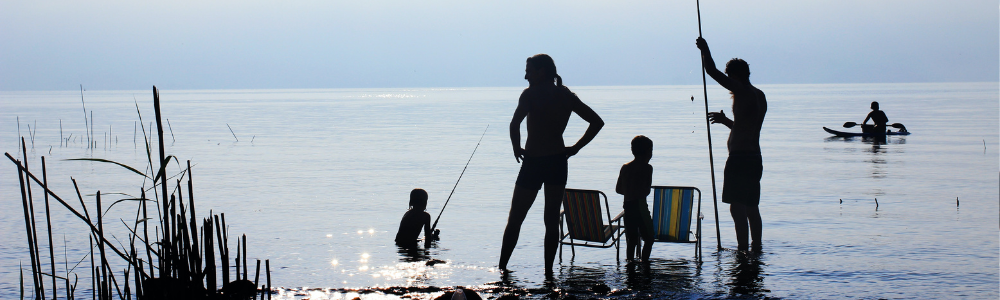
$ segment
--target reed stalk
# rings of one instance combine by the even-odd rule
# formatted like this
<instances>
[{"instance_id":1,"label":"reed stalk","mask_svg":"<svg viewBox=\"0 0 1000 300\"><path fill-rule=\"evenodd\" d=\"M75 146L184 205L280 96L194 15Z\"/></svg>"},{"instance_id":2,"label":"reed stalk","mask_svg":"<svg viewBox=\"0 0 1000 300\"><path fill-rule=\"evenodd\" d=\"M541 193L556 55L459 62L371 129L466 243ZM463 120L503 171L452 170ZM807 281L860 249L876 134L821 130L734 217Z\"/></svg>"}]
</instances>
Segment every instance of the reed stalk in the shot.
<instances>
[{"instance_id":1,"label":"reed stalk","mask_svg":"<svg viewBox=\"0 0 1000 300\"><path fill-rule=\"evenodd\" d=\"M242 281L234 285L230 281L230 255L228 245L228 228L224 214L214 214L210 211L199 229L194 196L191 162L187 161L187 168L174 176L166 176L166 168L172 156L165 155L158 91L154 86L154 108L156 112L159 163L154 165L151 145L152 133L147 137L144 125L143 129L150 175L116 162L94 158L72 160L87 160L114 163L152 180L160 229L154 228L155 240L150 239L148 222L153 219L149 217L145 180L139 198L120 199L105 207L106 195L99 190L95 194L97 218L91 216L75 178L70 178L79 201L80 209L73 207L50 189L45 158L41 157L42 171L41 180L29 170L25 138L20 137L23 162L6 153L9 160L17 166L25 221L26 234L31 260L35 299L46 299L43 276L52 276L52 299L58 299L58 280L65 280L65 299L73 299L76 285L70 283L69 274L73 274L68 265L67 248L64 244L64 261L66 277L58 276L55 269L51 198L89 226L90 251L80 262L89 257L93 298L102 300L119 299L154 299L223 298L231 299L257 297L257 292L267 292L270 299L270 271L269 260L265 260L267 284L261 286L261 260L256 259L255 278L253 282L249 282L247 237L245 233L237 238L236 279ZM130 233L127 246L116 238L118 246L109 240L103 224L105 215L115 204L127 200L140 202L135 211L136 222L132 226L121 220ZM43 188L49 251L50 275L43 272L33 205L31 181ZM81 84L81 102L84 108L89 150L97 147L93 134L94 120L92 111L87 114ZM117 275L108 256L109 250L117 255L128 264ZM107 149L114 147L113 128L110 124L103 146ZM222 264L222 288L218 289L216 254ZM60 119L60 145L68 144L70 139L64 137ZM187 175L187 201L185 202L182 180ZM134 143L141 117L136 103L139 122L134 122ZM140 259L139 247L145 247L146 260ZM178 176L175 187L170 188L168 180ZM23 299L24 276L22 268L21 278ZM33 138L37 129L28 128ZM136 240L145 244L137 247Z\"/></svg>"},{"instance_id":2,"label":"reed stalk","mask_svg":"<svg viewBox=\"0 0 1000 300\"><path fill-rule=\"evenodd\" d=\"M157 127L158 144L159 152L159 161L160 165L158 174L166 170L165 153L163 141L163 134L161 118L160 100L156 86L153 86L154 106L154 110ZM163 236L165 245L170 245L171 232L169 230L170 226L169 221L170 218L163 218L163 228L164 232ZM166 200L167 190L167 179L162 177L161 194ZM167 203L164 202L162 211L167 212ZM170 269L169 259L165 268Z\"/></svg>"},{"instance_id":3,"label":"reed stalk","mask_svg":"<svg viewBox=\"0 0 1000 300\"><path fill-rule=\"evenodd\" d=\"M50 263L52 278L52 293L53 299L58 299L54 254L52 234L52 228L49 198L48 193L44 193L44 198L46 218L48 241L48 245L50 257ZM41 157L41 162L43 177L43 188L48 189L47 172L46 165L44 156Z\"/></svg>"},{"instance_id":4,"label":"reed stalk","mask_svg":"<svg viewBox=\"0 0 1000 300\"><path fill-rule=\"evenodd\" d=\"M203 221L204 239L206 280L206 288L209 293L215 293L217 290L216 268L213 245L213 223L211 218L208 218Z\"/></svg>"},{"instance_id":5,"label":"reed stalk","mask_svg":"<svg viewBox=\"0 0 1000 300\"><path fill-rule=\"evenodd\" d=\"M172 127L170 123L169 118L166 119L168 126L168 128L171 134L173 142L176 142L176 139L172 130Z\"/></svg>"},{"instance_id":6,"label":"reed stalk","mask_svg":"<svg viewBox=\"0 0 1000 300\"><path fill-rule=\"evenodd\" d=\"M101 267L100 271L102 290L106 291L105 298L110 298L109 290L107 286L108 270L108 262L105 251L105 239L103 225L103 214L101 196L101 192L97 190L96 199L96 207L98 227L98 246L100 257Z\"/></svg>"},{"instance_id":7,"label":"reed stalk","mask_svg":"<svg viewBox=\"0 0 1000 300\"><path fill-rule=\"evenodd\" d=\"M33 285L36 297L41 294L38 291L39 282L37 274L38 270L36 264L36 260L37 260L33 246L34 241L31 233L32 231L30 221L31 220L28 207L28 200L26 196L25 185L23 174L23 172L19 172L19 177L22 200L22 205L24 213L26 233L27 237L30 257L31 261Z\"/></svg>"},{"instance_id":8,"label":"reed stalk","mask_svg":"<svg viewBox=\"0 0 1000 300\"><path fill-rule=\"evenodd\" d=\"M261 262L258 258L256 261L256 267L254 284L254 288L257 289L259 286L259 279ZM258 292L257 294L255 291L253 299L254 298L256 300Z\"/></svg>"},{"instance_id":9,"label":"reed stalk","mask_svg":"<svg viewBox=\"0 0 1000 300\"><path fill-rule=\"evenodd\" d=\"M98 278L96 270L96 265L94 260L93 251L94 246L93 245L93 232L89 237L90 242L89 255L88 255L91 259L91 268L92 290L92 299L96 299L100 294L100 290L98 289L97 282Z\"/></svg>"},{"instance_id":10,"label":"reed stalk","mask_svg":"<svg viewBox=\"0 0 1000 300\"><path fill-rule=\"evenodd\" d=\"M38 245L39 241L37 233L37 225L34 212L32 192L30 182L26 185L27 191L27 201L30 219L30 233L34 240L30 240L31 244L31 251L33 251L35 259L34 262L35 266L34 267L35 273L33 274L37 279L38 286L35 288L39 293L35 295L40 295L40 299L45 299L44 282L41 273L41 260ZM25 172L28 172L28 160L26 148L26 144L23 137L21 137L21 142L24 161L24 166Z\"/></svg>"},{"instance_id":11,"label":"reed stalk","mask_svg":"<svg viewBox=\"0 0 1000 300\"><path fill-rule=\"evenodd\" d=\"M244 233L242 236L242 241L243 245L242 249L243 267L243 279L246 280L248 279L247 264L247 253L246 236Z\"/></svg>"},{"instance_id":12,"label":"reed stalk","mask_svg":"<svg viewBox=\"0 0 1000 300\"><path fill-rule=\"evenodd\" d=\"M267 296L268 300L272 299L271 298L271 275L269 263L269 259L265 260L266 277L266 281L267 285L266 284Z\"/></svg>"},{"instance_id":13,"label":"reed stalk","mask_svg":"<svg viewBox=\"0 0 1000 300\"><path fill-rule=\"evenodd\" d=\"M89 120L87 116L87 110L86 110L84 98L82 84L80 86L81 99L81 103L82 105L85 118L85 130L87 133L88 144L88 148L89 148L90 142L90 137L89 130L90 126L89 124Z\"/></svg>"},{"instance_id":14,"label":"reed stalk","mask_svg":"<svg viewBox=\"0 0 1000 300\"><path fill-rule=\"evenodd\" d=\"M241 256L242 252L241 251L241 246L240 239L241 238L237 237L237 246L236 269L236 281L238 281L242 279L241 272Z\"/></svg>"}]
</instances>

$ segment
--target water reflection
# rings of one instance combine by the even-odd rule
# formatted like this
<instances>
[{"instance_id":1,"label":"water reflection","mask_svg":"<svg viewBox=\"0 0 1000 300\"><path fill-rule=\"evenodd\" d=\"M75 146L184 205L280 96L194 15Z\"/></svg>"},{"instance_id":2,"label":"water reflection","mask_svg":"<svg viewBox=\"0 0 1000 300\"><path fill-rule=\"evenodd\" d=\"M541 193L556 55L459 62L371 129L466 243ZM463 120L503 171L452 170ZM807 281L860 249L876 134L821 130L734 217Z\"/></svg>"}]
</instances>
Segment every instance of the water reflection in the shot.
<instances>
[{"instance_id":1,"label":"water reflection","mask_svg":"<svg viewBox=\"0 0 1000 300\"><path fill-rule=\"evenodd\" d=\"M835 136L825 138L823 142L831 142L840 141L848 143L859 141L864 144L868 144L872 146L861 150L871 155L865 160L871 164L871 168L869 177L875 179L882 179L888 177L888 173L887 166L889 162L888 158L889 148L885 145L902 145L907 143L905 137L890 137L886 136L868 137L842 137ZM897 147L892 149L892 153L904 153L904 148Z\"/></svg>"},{"instance_id":2,"label":"water reflection","mask_svg":"<svg viewBox=\"0 0 1000 300\"><path fill-rule=\"evenodd\" d=\"M397 246L398 250L397 252L400 256L400 262L413 262L426 261L430 259L430 249L428 249L412 246Z\"/></svg>"},{"instance_id":3,"label":"water reflection","mask_svg":"<svg viewBox=\"0 0 1000 300\"><path fill-rule=\"evenodd\" d=\"M766 266L762 261L762 255L744 254L738 254L733 261L729 263L727 272L729 276L729 280L728 284L731 288L730 293L736 295L747 295L755 297L762 297L770 290L764 289L763 266Z\"/></svg>"}]
</instances>

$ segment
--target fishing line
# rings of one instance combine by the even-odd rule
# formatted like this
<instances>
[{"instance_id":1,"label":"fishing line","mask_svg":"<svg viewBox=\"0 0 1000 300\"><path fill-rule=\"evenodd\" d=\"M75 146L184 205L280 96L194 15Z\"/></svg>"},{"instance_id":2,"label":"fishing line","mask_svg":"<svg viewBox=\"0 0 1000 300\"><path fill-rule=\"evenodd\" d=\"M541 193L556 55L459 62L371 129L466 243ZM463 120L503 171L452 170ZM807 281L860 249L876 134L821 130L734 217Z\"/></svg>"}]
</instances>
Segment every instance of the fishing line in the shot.
<instances>
[{"instance_id":1,"label":"fishing line","mask_svg":"<svg viewBox=\"0 0 1000 300\"><path fill-rule=\"evenodd\" d=\"M443 212L450 200L462 177L482 140L490 125L488 124L475 148L465 166L449 195L446 201L431 227L431 233L436 229L436 226Z\"/></svg>"}]
</instances>

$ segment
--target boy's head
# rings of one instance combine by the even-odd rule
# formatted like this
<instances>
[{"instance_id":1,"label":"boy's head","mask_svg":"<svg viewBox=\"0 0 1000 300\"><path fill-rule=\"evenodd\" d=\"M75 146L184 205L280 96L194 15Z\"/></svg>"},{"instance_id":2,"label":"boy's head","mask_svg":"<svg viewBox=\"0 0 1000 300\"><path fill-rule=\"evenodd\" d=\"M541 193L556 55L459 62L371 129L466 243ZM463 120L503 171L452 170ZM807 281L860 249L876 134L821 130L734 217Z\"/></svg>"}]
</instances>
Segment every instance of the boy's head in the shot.
<instances>
[{"instance_id":1,"label":"boy's head","mask_svg":"<svg viewBox=\"0 0 1000 300\"><path fill-rule=\"evenodd\" d=\"M633 154L636 158L643 157L651 157L653 148L653 142L647 137L643 135L638 135L632 139L631 144L631 150Z\"/></svg>"},{"instance_id":2,"label":"boy's head","mask_svg":"<svg viewBox=\"0 0 1000 300\"><path fill-rule=\"evenodd\" d=\"M732 58L726 65L725 69L725 73L730 77L736 79L743 79L748 80L750 73L749 67L747 62L742 59L738 58Z\"/></svg>"},{"instance_id":3,"label":"boy's head","mask_svg":"<svg viewBox=\"0 0 1000 300\"><path fill-rule=\"evenodd\" d=\"M428 195L426 191L420 188L416 188L411 191L409 203L410 209L417 209L421 211L425 210L427 205Z\"/></svg>"},{"instance_id":4,"label":"boy's head","mask_svg":"<svg viewBox=\"0 0 1000 300\"><path fill-rule=\"evenodd\" d=\"M879 103L877 101L873 101L871 104L871 109L874 110L879 110Z\"/></svg>"}]
</instances>

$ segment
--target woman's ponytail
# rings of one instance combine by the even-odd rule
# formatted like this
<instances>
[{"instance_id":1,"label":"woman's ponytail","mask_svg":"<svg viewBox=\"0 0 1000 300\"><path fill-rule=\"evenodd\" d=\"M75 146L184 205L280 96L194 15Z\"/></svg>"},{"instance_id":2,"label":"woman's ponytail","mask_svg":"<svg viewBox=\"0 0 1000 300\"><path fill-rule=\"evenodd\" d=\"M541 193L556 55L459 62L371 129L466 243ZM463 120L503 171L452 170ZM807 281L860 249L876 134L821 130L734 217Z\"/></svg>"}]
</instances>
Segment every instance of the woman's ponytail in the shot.
<instances>
[{"instance_id":1,"label":"woman's ponytail","mask_svg":"<svg viewBox=\"0 0 1000 300\"><path fill-rule=\"evenodd\" d=\"M531 65L544 71L548 75L552 76L555 80L558 86L562 86L562 81L561 77L557 74L557 70L553 60L549 55L545 54L537 54L527 59L527 63Z\"/></svg>"}]
</instances>

